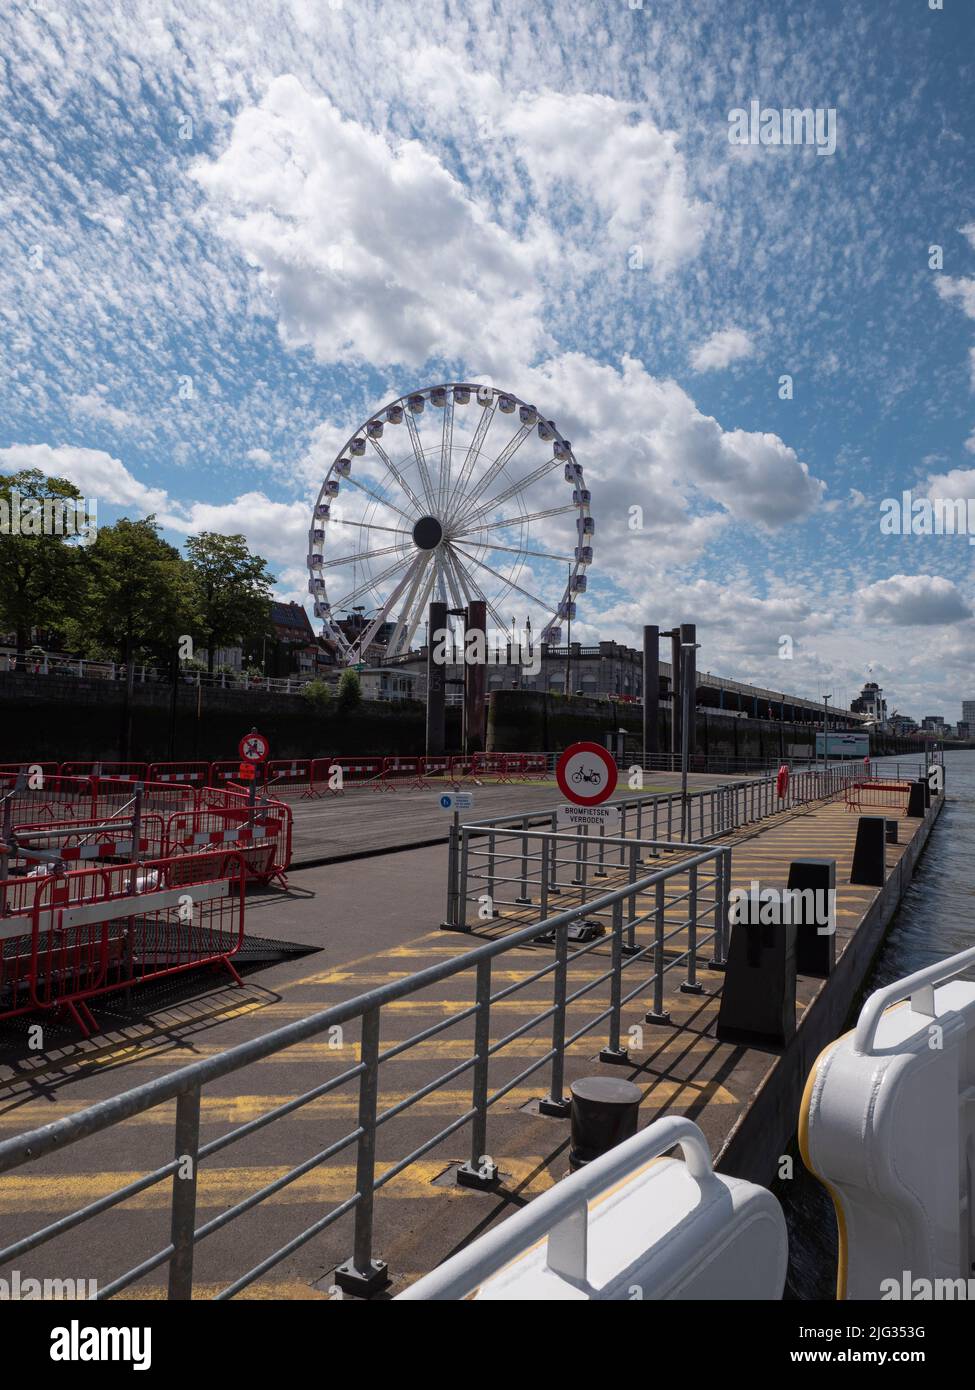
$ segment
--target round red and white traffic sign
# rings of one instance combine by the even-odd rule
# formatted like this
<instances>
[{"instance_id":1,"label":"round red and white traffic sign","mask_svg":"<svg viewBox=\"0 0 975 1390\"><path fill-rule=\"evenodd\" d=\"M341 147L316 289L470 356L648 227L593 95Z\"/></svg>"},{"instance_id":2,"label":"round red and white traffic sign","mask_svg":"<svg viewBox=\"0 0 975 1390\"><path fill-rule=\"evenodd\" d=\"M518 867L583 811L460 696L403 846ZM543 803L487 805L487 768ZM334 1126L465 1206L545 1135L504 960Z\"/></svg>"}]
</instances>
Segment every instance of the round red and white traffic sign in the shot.
<instances>
[{"instance_id":1,"label":"round red and white traffic sign","mask_svg":"<svg viewBox=\"0 0 975 1390\"><path fill-rule=\"evenodd\" d=\"M556 768L556 779L560 790L567 800L579 806L596 806L607 800L616 789L618 774L614 758L603 746L589 742L580 742L569 746L560 756Z\"/></svg>"},{"instance_id":2,"label":"round red and white traffic sign","mask_svg":"<svg viewBox=\"0 0 975 1390\"><path fill-rule=\"evenodd\" d=\"M269 740L263 735L253 731L241 738L238 748L239 756L247 762L256 763L263 762L269 755Z\"/></svg>"}]
</instances>

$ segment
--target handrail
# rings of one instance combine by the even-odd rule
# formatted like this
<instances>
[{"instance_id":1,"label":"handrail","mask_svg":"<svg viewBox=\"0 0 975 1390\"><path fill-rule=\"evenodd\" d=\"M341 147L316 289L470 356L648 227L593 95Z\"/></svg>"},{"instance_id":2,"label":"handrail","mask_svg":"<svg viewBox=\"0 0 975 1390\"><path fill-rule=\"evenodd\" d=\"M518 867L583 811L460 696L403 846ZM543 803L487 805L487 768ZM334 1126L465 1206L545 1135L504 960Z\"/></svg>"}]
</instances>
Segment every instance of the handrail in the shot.
<instances>
[{"instance_id":1,"label":"handrail","mask_svg":"<svg viewBox=\"0 0 975 1390\"><path fill-rule=\"evenodd\" d=\"M935 1018L934 986L945 982L975 964L975 946L946 959L926 967L871 994L863 1005L854 1033L853 1046L854 1052L860 1055L871 1055L875 1042L875 1034L882 1016L889 1007L909 997L912 1011Z\"/></svg>"},{"instance_id":2,"label":"handrail","mask_svg":"<svg viewBox=\"0 0 975 1390\"><path fill-rule=\"evenodd\" d=\"M354 997L231 1048L211 1058L200 1060L121 1094L95 1103L86 1109L0 1143L0 1174L98 1132L114 1124L229 1074L315 1035L459 974L531 940L550 933L578 918L582 909L577 905L449 960ZM675 866L663 868L590 901L583 910L593 915L715 856L717 851L708 850Z\"/></svg>"},{"instance_id":3,"label":"handrail","mask_svg":"<svg viewBox=\"0 0 975 1390\"><path fill-rule=\"evenodd\" d=\"M529 1205L398 1296L401 1301L462 1300L498 1270L547 1236L546 1262L549 1269L577 1285L586 1285L587 1275L589 1203L612 1186L634 1175L639 1168L678 1144L682 1148L688 1172L703 1191L716 1182L709 1145L701 1129L692 1121L680 1116L668 1116L655 1121L533 1200Z\"/></svg>"}]
</instances>

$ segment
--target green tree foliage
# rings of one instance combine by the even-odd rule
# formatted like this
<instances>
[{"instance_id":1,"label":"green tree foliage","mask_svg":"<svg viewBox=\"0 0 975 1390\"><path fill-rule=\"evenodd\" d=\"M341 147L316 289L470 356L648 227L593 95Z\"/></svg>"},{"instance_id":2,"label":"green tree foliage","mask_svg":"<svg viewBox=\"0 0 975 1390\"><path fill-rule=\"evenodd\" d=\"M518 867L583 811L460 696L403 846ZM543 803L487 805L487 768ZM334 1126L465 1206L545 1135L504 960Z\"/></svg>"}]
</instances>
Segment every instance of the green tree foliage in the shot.
<instances>
[{"instance_id":1,"label":"green tree foliage","mask_svg":"<svg viewBox=\"0 0 975 1390\"><path fill-rule=\"evenodd\" d=\"M317 678L305 683L302 687L300 693L312 708L321 713L330 713L334 706L334 700L332 688L326 681Z\"/></svg>"},{"instance_id":2,"label":"green tree foliage","mask_svg":"<svg viewBox=\"0 0 975 1390\"><path fill-rule=\"evenodd\" d=\"M19 512L24 522L24 508L31 515L46 502L55 504L81 499L81 494L68 480L45 476L40 470L31 469L0 477L0 500L4 505L0 510L8 524L0 538L0 630L15 632L19 663L29 643L31 627L63 629L66 611L78 596L83 548L64 534L47 533L29 523L29 533L13 534L12 515L19 497Z\"/></svg>"},{"instance_id":3,"label":"green tree foliage","mask_svg":"<svg viewBox=\"0 0 975 1390\"><path fill-rule=\"evenodd\" d=\"M136 658L154 655L164 658L170 656L180 635L191 631L195 620L194 595L187 567L177 549L160 538L154 517L136 521L121 519L114 526L98 528L97 539L83 552L88 581L84 602L72 634L81 648L112 651L119 660L131 664Z\"/></svg>"},{"instance_id":4,"label":"green tree foliage","mask_svg":"<svg viewBox=\"0 0 975 1390\"><path fill-rule=\"evenodd\" d=\"M345 713L359 708L362 703L362 694L360 677L357 671L348 667L341 675L338 685L337 707L340 713Z\"/></svg>"},{"instance_id":5,"label":"green tree foliage","mask_svg":"<svg viewBox=\"0 0 975 1390\"><path fill-rule=\"evenodd\" d=\"M268 632L270 617L270 592L276 578L268 572L263 558L250 553L243 535L228 536L206 532L189 540L186 545L198 614L197 630L207 650L209 671L213 672L217 648L257 640Z\"/></svg>"}]
</instances>

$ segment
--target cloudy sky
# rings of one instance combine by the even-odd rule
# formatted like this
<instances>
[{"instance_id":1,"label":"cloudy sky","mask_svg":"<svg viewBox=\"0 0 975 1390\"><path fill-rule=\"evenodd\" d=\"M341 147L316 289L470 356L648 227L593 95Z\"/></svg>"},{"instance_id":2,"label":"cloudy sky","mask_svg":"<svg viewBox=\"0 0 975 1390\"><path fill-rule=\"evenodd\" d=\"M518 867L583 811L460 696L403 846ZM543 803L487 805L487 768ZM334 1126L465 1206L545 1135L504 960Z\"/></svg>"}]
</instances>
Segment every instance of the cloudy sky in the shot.
<instances>
[{"instance_id":1,"label":"cloudy sky","mask_svg":"<svg viewBox=\"0 0 975 1390\"><path fill-rule=\"evenodd\" d=\"M882 535L881 501L892 496L975 498L975 200L971 170L974 13L970 0L816 0L599 0L398 3L394 0L234 0L15 0L0 13L2 99L0 469L34 466L71 478L98 503L99 521L154 513L175 542L203 529L242 531L271 563L281 596L305 600L308 516L328 467L352 431L389 400L440 381L487 380L536 405L570 439L592 494L594 560L572 637L637 642L642 622L698 622L701 667L799 694L851 697L869 676L902 712L959 717L962 697L975 697L975 550L964 536ZM835 153L800 145L730 143L729 113L757 100L763 107L835 110ZM551 599L565 576L541 556L571 550L573 518L540 519L518 570L527 592ZM529 513L568 501L556 471L529 498ZM375 459L361 476L388 497Z\"/></svg>"}]
</instances>

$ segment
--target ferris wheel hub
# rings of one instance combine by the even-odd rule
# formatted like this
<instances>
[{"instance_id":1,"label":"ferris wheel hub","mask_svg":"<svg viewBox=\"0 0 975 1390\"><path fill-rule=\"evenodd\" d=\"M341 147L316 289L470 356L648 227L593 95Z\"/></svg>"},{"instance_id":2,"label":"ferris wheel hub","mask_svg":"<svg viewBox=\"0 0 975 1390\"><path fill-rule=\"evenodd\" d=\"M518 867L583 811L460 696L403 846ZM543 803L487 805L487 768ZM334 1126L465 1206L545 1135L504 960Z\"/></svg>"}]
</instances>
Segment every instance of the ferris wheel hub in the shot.
<instances>
[{"instance_id":1,"label":"ferris wheel hub","mask_svg":"<svg viewBox=\"0 0 975 1390\"><path fill-rule=\"evenodd\" d=\"M419 518L413 526L412 537L417 548L423 551L432 551L439 545L443 538L443 526L437 518L431 515L426 515Z\"/></svg>"}]
</instances>

